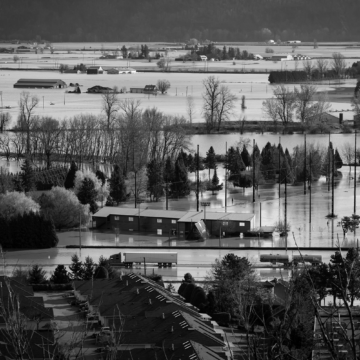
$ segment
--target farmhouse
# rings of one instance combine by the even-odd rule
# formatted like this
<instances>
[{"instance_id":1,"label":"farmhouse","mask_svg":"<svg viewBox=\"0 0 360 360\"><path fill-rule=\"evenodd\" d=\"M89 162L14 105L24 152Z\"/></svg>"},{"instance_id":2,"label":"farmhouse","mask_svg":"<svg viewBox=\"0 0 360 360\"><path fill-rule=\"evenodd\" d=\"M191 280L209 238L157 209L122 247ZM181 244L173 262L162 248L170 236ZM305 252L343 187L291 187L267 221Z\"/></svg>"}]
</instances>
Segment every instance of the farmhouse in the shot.
<instances>
[{"instance_id":1,"label":"farmhouse","mask_svg":"<svg viewBox=\"0 0 360 360\"><path fill-rule=\"evenodd\" d=\"M144 232L161 236L177 235L178 238L187 239L197 235L196 224L202 220L205 222L208 233L214 236L218 236L221 230L222 236L239 236L240 233L245 233L254 227L255 215L250 213L244 213L206 212L206 217L204 212L156 210L136 208L128 208L104 207L92 216L93 226L99 228L117 229L121 232Z\"/></svg>"},{"instance_id":2,"label":"farmhouse","mask_svg":"<svg viewBox=\"0 0 360 360\"><path fill-rule=\"evenodd\" d=\"M157 94L158 90L156 86L157 85L147 85L143 88L130 88L130 93L136 93L153 94Z\"/></svg>"},{"instance_id":3,"label":"farmhouse","mask_svg":"<svg viewBox=\"0 0 360 360\"><path fill-rule=\"evenodd\" d=\"M16 88L66 88L67 84L63 81L59 79L19 79L14 85L13 87Z\"/></svg>"},{"instance_id":4,"label":"farmhouse","mask_svg":"<svg viewBox=\"0 0 360 360\"><path fill-rule=\"evenodd\" d=\"M324 112L313 116L309 118L309 122L316 123L323 123L329 125L338 125L342 123L343 119L343 114L341 113L339 113L339 117L333 115L326 112Z\"/></svg>"},{"instance_id":5,"label":"farmhouse","mask_svg":"<svg viewBox=\"0 0 360 360\"><path fill-rule=\"evenodd\" d=\"M104 69L100 66L89 66L91 67L87 68L86 73L89 74L102 74L104 73Z\"/></svg>"}]
</instances>

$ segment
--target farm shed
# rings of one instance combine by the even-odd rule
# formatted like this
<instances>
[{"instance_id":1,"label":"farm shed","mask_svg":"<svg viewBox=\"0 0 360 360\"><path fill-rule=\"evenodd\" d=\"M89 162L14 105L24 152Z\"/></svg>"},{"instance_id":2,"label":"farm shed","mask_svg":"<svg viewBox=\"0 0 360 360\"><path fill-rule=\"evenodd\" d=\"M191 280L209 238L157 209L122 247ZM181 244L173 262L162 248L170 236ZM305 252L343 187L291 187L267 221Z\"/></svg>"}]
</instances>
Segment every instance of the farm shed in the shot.
<instances>
[{"instance_id":1,"label":"farm shed","mask_svg":"<svg viewBox=\"0 0 360 360\"><path fill-rule=\"evenodd\" d=\"M86 73L89 74L102 74L104 73L104 69L100 66L89 66L91 67L87 68Z\"/></svg>"},{"instance_id":2,"label":"farm shed","mask_svg":"<svg viewBox=\"0 0 360 360\"><path fill-rule=\"evenodd\" d=\"M19 79L14 85L13 87L16 88L66 88L67 84L63 81L59 79Z\"/></svg>"}]
</instances>

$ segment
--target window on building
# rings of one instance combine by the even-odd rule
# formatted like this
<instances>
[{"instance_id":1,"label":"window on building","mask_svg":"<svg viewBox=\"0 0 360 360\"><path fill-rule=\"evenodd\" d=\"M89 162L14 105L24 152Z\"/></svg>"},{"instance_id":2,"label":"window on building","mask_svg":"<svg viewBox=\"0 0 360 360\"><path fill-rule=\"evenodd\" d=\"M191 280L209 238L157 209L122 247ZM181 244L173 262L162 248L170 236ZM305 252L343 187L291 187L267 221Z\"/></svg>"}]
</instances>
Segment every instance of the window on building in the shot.
<instances>
[{"instance_id":1,"label":"window on building","mask_svg":"<svg viewBox=\"0 0 360 360\"><path fill-rule=\"evenodd\" d=\"M162 219L157 219L157 223L162 223Z\"/></svg>"},{"instance_id":2,"label":"window on building","mask_svg":"<svg viewBox=\"0 0 360 360\"><path fill-rule=\"evenodd\" d=\"M119 220L119 216L115 216L115 218L114 216L115 220Z\"/></svg>"},{"instance_id":3,"label":"window on building","mask_svg":"<svg viewBox=\"0 0 360 360\"><path fill-rule=\"evenodd\" d=\"M133 221L133 217L129 217L129 221L132 222Z\"/></svg>"},{"instance_id":4,"label":"window on building","mask_svg":"<svg viewBox=\"0 0 360 360\"><path fill-rule=\"evenodd\" d=\"M176 224L176 220L171 220L172 225L173 224Z\"/></svg>"},{"instance_id":5,"label":"window on building","mask_svg":"<svg viewBox=\"0 0 360 360\"><path fill-rule=\"evenodd\" d=\"M244 222L240 222L239 225L241 227L245 226L245 223Z\"/></svg>"},{"instance_id":6,"label":"window on building","mask_svg":"<svg viewBox=\"0 0 360 360\"><path fill-rule=\"evenodd\" d=\"M227 226L228 224L228 222L222 222L223 227L224 226Z\"/></svg>"},{"instance_id":7,"label":"window on building","mask_svg":"<svg viewBox=\"0 0 360 360\"><path fill-rule=\"evenodd\" d=\"M162 235L162 229L157 229L157 235Z\"/></svg>"}]
</instances>

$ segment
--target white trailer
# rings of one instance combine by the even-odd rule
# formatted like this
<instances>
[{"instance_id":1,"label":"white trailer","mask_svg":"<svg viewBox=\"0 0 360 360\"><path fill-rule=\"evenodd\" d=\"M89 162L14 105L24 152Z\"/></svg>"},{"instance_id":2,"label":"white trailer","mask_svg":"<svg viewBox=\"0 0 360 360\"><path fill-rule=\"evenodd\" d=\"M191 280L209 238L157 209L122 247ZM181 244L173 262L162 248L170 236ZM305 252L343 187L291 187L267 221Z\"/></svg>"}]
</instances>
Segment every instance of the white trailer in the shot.
<instances>
[{"instance_id":1,"label":"white trailer","mask_svg":"<svg viewBox=\"0 0 360 360\"><path fill-rule=\"evenodd\" d=\"M135 263L156 264L160 267L164 266L165 267L170 267L174 264L177 264L177 252L156 252L150 253L146 252L135 252L129 253L123 253L124 259L124 265L127 267L131 267Z\"/></svg>"}]
</instances>

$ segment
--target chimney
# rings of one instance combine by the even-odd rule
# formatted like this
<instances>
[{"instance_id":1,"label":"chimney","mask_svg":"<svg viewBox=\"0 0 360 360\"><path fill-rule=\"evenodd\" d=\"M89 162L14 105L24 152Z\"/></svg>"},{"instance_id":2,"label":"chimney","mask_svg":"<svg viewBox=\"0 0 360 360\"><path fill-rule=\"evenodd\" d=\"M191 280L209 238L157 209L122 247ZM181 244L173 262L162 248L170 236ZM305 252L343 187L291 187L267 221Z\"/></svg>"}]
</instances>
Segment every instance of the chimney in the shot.
<instances>
[{"instance_id":1,"label":"chimney","mask_svg":"<svg viewBox=\"0 0 360 360\"><path fill-rule=\"evenodd\" d=\"M165 319L165 315L166 314L162 313L162 319Z\"/></svg>"},{"instance_id":2,"label":"chimney","mask_svg":"<svg viewBox=\"0 0 360 360\"><path fill-rule=\"evenodd\" d=\"M152 301L149 297L149 304L152 305Z\"/></svg>"},{"instance_id":3,"label":"chimney","mask_svg":"<svg viewBox=\"0 0 360 360\"><path fill-rule=\"evenodd\" d=\"M343 113L339 113L339 124L342 124L343 122Z\"/></svg>"}]
</instances>

